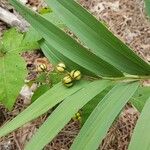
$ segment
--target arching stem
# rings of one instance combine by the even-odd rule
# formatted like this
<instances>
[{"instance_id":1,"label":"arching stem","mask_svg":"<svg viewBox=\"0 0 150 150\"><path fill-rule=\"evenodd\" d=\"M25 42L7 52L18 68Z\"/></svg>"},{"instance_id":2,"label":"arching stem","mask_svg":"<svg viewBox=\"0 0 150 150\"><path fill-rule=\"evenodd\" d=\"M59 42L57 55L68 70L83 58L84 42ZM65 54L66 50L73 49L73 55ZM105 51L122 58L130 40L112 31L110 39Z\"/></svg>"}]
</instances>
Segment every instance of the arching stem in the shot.
<instances>
[{"instance_id":1,"label":"arching stem","mask_svg":"<svg viewBox=\"0 0 150 150\"><path fill-rule=\"evenodd\" d=\"M117 81L120 80L150 80L150 76L139 76L131 75L127 75L123 77L115 77L117 78L111 77L102 77L102 79L111 80Z\"/></svg>"}]
</instances>

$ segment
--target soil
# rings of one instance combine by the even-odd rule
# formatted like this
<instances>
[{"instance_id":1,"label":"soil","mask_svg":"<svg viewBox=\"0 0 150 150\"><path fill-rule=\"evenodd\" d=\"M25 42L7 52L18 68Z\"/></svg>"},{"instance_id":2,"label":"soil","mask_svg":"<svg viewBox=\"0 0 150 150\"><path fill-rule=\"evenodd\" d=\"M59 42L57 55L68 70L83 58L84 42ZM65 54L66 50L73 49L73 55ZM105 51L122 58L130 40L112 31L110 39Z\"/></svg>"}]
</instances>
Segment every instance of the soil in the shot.
<instances>
[{"instance_id":1,"label":"soil","mask_svg":"<svg viewBox=\"0 0 150 150\"><path fill-rule=\"evenodd\" d=\"M142 58L146 61L150 61L150 24L145 14L144 9L144 5L143 0L77 0L82 5L96 17L100 20L104 21L108 26L110 30L124 42L128 45ZM117 120L114 123L108 132L107 136L103 141L99 148L99 149L104 150L127 150L128 145L134 128L139 115L139 112L132 107L129 103L124 109ZM35 120L25 125L11 134L7 136L0 139L0 150L23 150L25 144L46 119L49 116L50 112L49 112ZM73 121L71 120L55 139L44 148L46 150L68 150L71 144L78 133L80 129L80 123L77 121ZM0 104L0 125L3 125L7 122L13 118L22 111L30 104L31 94L27 97L19 95L13 110L9 112ZM36 66L37 59L45 59L40 51L33 52L28 52L21 54L26 61L29 72L27 79L30 80L35 78L37 74L35 70ZM28 5L35 10L44 5L40 0L28 0ZM0 6L11 11L12 7L4 0L0 0ZM0 36L2 36L4 30L10 27L4 23L5 22L0 21ZM35 91L36 85L30 89L31 93Z\"/></svg>"}]
</instances>

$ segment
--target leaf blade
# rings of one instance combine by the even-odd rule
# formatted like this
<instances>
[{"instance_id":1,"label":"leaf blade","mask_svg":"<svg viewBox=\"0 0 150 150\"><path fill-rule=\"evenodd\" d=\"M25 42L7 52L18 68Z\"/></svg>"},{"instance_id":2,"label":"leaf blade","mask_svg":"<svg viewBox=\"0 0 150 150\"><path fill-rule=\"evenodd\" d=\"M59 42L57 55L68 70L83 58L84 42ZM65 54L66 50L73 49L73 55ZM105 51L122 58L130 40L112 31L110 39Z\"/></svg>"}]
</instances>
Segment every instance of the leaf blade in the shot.
<instances>
[{"instance_id":1,"label":"leaf blade","mask_svg":"<svg viewBox=\"0 0 150 150\"><path fill-rule=\"evenodd\" d=\"M2 58L0 62L0 66L2 66L1 70L0 71L0 87L1 85L0 92L0 100L5 106L7 108L10 110L15 102L18 95L24 83L24 80L26 76L27 72L24 60L22 59L20 55L14 54L10 54L12 55L7 55Z\"/></svg>"},{"instance_id":2,"label":"leaf blade","mask_svg":"<svg viewBox=\"0 0 150 150\"><path fill-rule=\"evenodd\" d=\"M112 82L108 81L103 81L97 80L99 81L95 81L86 86L85 88L69 97L61 104L56 109L43 125L36 134L35 136L29 143L25 149L25 150L29 150L34 149L39 150L43 148L47 143L55 137L55 136L64 126L80 108L81 108L90 100L101 91L107 87ZM39 137L43 136L42 137L42 138ZM91 91L93 92L88 92ZM49 128L50 127L52 128Z\"/></svg>"},{"instance_id":3,"label":"leaf blade","mask_svg":"<svg viewBox=\"0 0 150 150\"><path fill-rule=\"evenodd\" d=\"M143 149L141 150L146 150L150 149L150 139L149 132L148 132L150 129L150 117L149 113L150 107L150 98L149 98L146 103L143 109L139 119L137 122L136 126L134 130L133 137L132 135L131 141L129 145L129 150L139 150Z\"/></svg>"},{"instance_id":4,"label":"leaf blade","mask_svg":"<svg viewBox=\"0 0 150 150\"><path fill-rule=\"evenodd\" d=\"M44 94L33 103L26 109L11 121L6 124L5 126L0 129L0 137L1 137L9 133L23 125L28 122L34 119L48 111L49 109L53 107L58 103L62 101L62 100L70 95L71 95L75 92L79 90L89 83L88 81L81 81L80 84L77 84L70 88L69 89L62 85L62 83L59 83L57 84Z\"/></svg>"},{"instance_id":5,"label":"leaf blade","mask_svg":"<svg viewBox=\"0 0 150 150\"><path fill-rule=\"evenodd\" d=\"M33 27L39 31L42 36L46 39L46 41L50 43L52 47L53 47L63 55L64 55L74 61L77 62L85 68L91 71L95 74L99 76L123 76L123 74L117 69L110 64L104 61L79 44L65 33L57 27L39 15L26 8L25 6L21 5L18 1L14 0L10 0L10 1L21 14L31 23Z\"/></svg>"},{"instance_id":6,"label":"leaf blade","mask_svg":"<svg viewBox=\"0 0 150 150\"><path fill-rule=\"evenodd\" d=\"M83 126L80 132L76 138L71 148L71 150L79 149L90 150L95 150L98 148L99 144L103 139L105 135L106 135L109 128L121 110L127 102L132 96L138 87L139 84L135 82L136 83L120 83L115 86L103 99L97 106L92 113L85 124ZM82 144L85 143L87 144Z\"/></svg>"},{"instance_id":7,"label":"leaf blade","mask_svg":"<svg viewBox=\"0 0 150 150\"><path fill-rule=\"evenodd\" d=\"M150 17L150 0L145 0L145 8L148 16Z\"/></svg>"},{"instance_id":8,"label":"leaf blade","mask_svg":"<svg viewBox=\"0 0 150 150\"><path fill-rule=\"evenodd\" d=\"M139 87L135 94L133 96L130 101L135 107L139 112L141 112L147 100L150 95L150 87Z\"/></svg>"},{"instance_id":9,"label":"leaf blade","mask_svg":"<svg viewBox=\"0 0 150 150\"><path fill-rule=\"evenodd\" d=\"M132 74L146 75L150 74L150 66L139 57L128 47L121 41L110 32L103 24L98 21L90 14L79 5L73 0L70 1L66 0L46 0L47 4L52 7L52 8L56 14L60 16L61 19L66 25L68 27L79 37L81 41L85 43L91 50L94 53L101 58L107 62L111 64L120 70L127 73Z\"/></svg>"},{"instance_id":10,"label":"leaf blade","mask_svg":"<svg viewBox=\"0 0 150 150\"><path fill-rule=\"evenodd\" d=\"M81 71L81 73L84 73L84 75L96 76L92 71L87 69L87 67L85 68L77 62L75 62L69 58L64 56L64 55L60 53L48 43L44 40L42 40L41 42L40 40L40 45L42 49L42 50L45 55L49 60L51 62L55 65L56 65L60 62L61 62L65 63L68 69L70 70L74 70L75 68ZM96 71L97 73L96 69L94 72Z\"/></svg>"}]
</instances>

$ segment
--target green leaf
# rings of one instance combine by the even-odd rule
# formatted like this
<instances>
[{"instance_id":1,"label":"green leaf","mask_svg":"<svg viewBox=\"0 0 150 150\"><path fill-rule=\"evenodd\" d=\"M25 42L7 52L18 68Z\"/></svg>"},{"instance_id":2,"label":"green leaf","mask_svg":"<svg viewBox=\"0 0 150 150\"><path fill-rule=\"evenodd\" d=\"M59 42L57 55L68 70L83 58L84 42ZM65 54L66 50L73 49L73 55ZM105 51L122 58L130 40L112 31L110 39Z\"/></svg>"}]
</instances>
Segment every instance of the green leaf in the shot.
<instances>
[{"instance_id":1,"label":"green leaf","mask_svg":"<svg viewBox=\"0 0 150 150\"><path fill-rule=\"evenodd\" d=\"M143 109L139 119L138 120L135 128L134 131L131 141L129 145L129 150L149 150L150 148L150 137L149 133L150 129L150 98L149 98L146 103Z\"/></svg>"},{"instance_id":2,"label":"green leaf","mask_svg":"<svg viewBox=\"0 0 150 150\"><path fill-rule=\"evenodd\" d=\"M138 75L149 75L150 73L150 66L139 57L128 47L121 41L108 30L102 23L98 21L90 14L78 4L73 0L67 1L69 0L46 0L47 4L48 4L66 25L69 29L70 29L79 37L82 42L90 48L92 52L98 56L103 60L104 60L120 70L129 74Z\"/></svg>"},{"instance_id":3,"label":"green leaf","mask_svg":"<svg viewBox=\"0 0 150 150\"><path fill-rule=\"evenodd\" d=\"M25 78L27 74L25 62L24 61L19 54L5 54L4 56L0 57L0 67L1 65L0 74L0 102L2 102L5 106L7 108L10 110L13 106L14 102L15 102L18 95L24 83Z\"/></svg>"},{"instance_id":4,"label":"green leaf","mask_svg":"<svg viewBox=\"0 0 150 150\"><path fill-rule=\"evenodd\" d=\"M47 7L43 7L45 8L41 8L38 12L41 14L45 14L50 13L52 12L51 8Z\"/></svg>"},{"instance_id":5,"label":"green leaf","mask_svg":"<svg viewBox=\"0 0 150 150\"><path fill-rule=\"evenodd\" d=\"M81 108L89 101L98 94L111 84L111 82L109 81L103 80L99 80L91 83L84 88L77 92L71 96L65 99L55 110L41 127L35 135L30 141L25 148L25 150L40 150L56 136L59 132L67 123L77 111Z\"/></svg>"},{"instance_id":6,"label":"green leaf","mask_svg":"<svg viewBox=\"0 0 150 150\"><path fill-rule=\"evenodd\" d=\"M81 120L82 126L84 124L90 115L97 105L102 99L112 88L112 86L111 86L107 88L95 97L89 102L81 109L82 113L81 111L82 122Z\"/></svg>"},{"instance_id":7,"label":"green leaf","mask_svg":"<svg viewBox=\"0 0 150 150\"><path fill-rule=\"evenodd\" d=\"M53 65L55 65L62 61L62 60L55 55L51 50L54 48L52 46L51 48L49 43L49 46L47 44L45 40L40 40L42 41L39 41L41 49L42 49L42 51L44 54Z\"/></svg>"},{"instance_id":8,"label":"green leaf","mask_svg":"<svg viewBox=\"0 0 150 150\"><path fill-rule=\"evenodd\" d=\"M61 20L58 14L57 16L56 13L52 12L50 13L44 14L43 16L46 20L50 20L54 25L62 29L66 29L67 27L66 26Z\"/></svg>"},{"instance_id":9,"label":"green leaf","mask_svg":"<svg viewBox=\"0 0 150 150\"><path fill-rule=\"evenodd\" d=\"M29 40L31 44L35 44L38 45L37 41L41 40L42 38L42 37L39 33L37 29L37 31L31 26L25 34L24 39L25 43L26 41L29 42ZM65 29L66 27L56 14L53 12L49 12L51 13L47 13L42 15L45 19L50 20L51 20L52 23L58 27L62 29Z\"/></svg>"},{"instance_id":10,"label":"green leaf","mask_svg":"<svg viewBox=\"0 0 150 150\"><path fill-rule=\"evenodd\" d=\"M31 101L33 102L41 96L51 88L51 86L46 84L45 85L41 85L41 86L37 88L32 97Z\"/></svg>"},{"instance_id":11,"label":"green leaf","mask_svg":"<svg viewBox=\"0 0 150 150\"><path fill-rule=\"evenodd\" d=\"M10 110L12 108L15 101L24 83L25 78L27 74L26 66L25 61L21 58L22 57L18 54L21 49L21 45L23 37L23 34L19 33L16 29L13 28L5 32L3 37L1 41L0 58L0 67L1 65L0 74L0 102L2 102L5 106L7 108ZM17 52L18 50L18 53L16 53L14 53L14 51Z\"/></svg>"},{"instance_id":12,"label":"green leaf","mask_svg":"<svg viewBox=\"0 0 150 150\"><path fill-rule=\"evenodd\" d=\"M74 62L88 70L93 73L99 76L114 76L112 77L119 76L123 76L123 74L111 65L107 63L95 55L85 48L79 44L69 36L57 27L39 15L37 13L33 12L24 6L19 3L18 1L14 0L10 0L11 4L15 6L15 7L39 33L45 38L47 42L51 44L51 46L57 50L62 55L70 59Z\"/></svg>"},{"instance_id":13,"label":"green leaf","mask_svg":"<svg viewBox=\"0 0 150 150\"><path fill-rule=\"evenodd\" d=\"M50 81L52 85L52 86L60 82L62 79L64 75L60 74L56 72L51 72L49 76Z\"/></svg>"},{"instance_id":14,"label":"green leaf","mask_svg":"<svg viewBox=\"0 0 150 150\"><path fill-rule=\"evenodd\" d=\"M21 52L30 49L30 50L39 47L37 42L36 42L30 38L25 38L23 34L19 32L14 28L11 29L6 31L4 34L0 44L0 64L1 68L0 73L0 87L1 85L0 92L0 101L10 110L12 107L18 95L20 90L24 83L25 78L27 74L26 66L25 62L21 57L19 54Z\"/></svg>"},{"instance_id":15,"label":"green leaf","mask_svg":"<svg viewBox=\"0 0 150 150\"><path fill-rule=\"evenodd\" d=\"M16 48L18 51L18 47L19 49L22 42L23 36L23 34L18 32L15 28L11 28L13 29L8 30L5 32L1 41L2 47L5 52L14 51L16 51Z\"/></svg>"},{"instance_id":16,"label":"green leaf","mask_svg":"<svg viewBox=\"0 0 150 150\"><path fill-rule=\"evenodd\" d=\"M33 31L28 31L30 32L29 36L26 36L26 33L22 33L18 32L15 28L11 28L13 29L8 30L5 32L3 37L1 41L1 49L3 49L3 51L10 53L17 53L27 50L31 50L39 48L39 46L35 38L35 34L33 37L32 32Z\"/></svg>"},{"instance_id":17,"label":"green leaf","mask_svg":"<svg viewBox=\"0 0 150 150\"><path fill-rule=\"evenodd\" d=\"M75 69L75 68L79 70L83 73L85 74L83 75L88 75L95 76L95 74L91 72L87 69L83 68L83 67L78 65L78 63L74 62L70 59L64 56L60 53L48 43L44 40L42 40L39 42L41 47L44 54L49 60L51 63L52 61L52 64L56 65L60 62L64 62L66 64L67 68L67 69L71 70Z\"/></svg>"},{"instance_id":18,"label":"green leaf","mask_svg":"<svg viewBox=\"0 0 150 150\"><path fill-rule=\"evenodd\" d=\"M24 33L24 38L22 42L22 47L28 47L26 48L28 49L25 48L25 50L27 50L39 49L40 47L37 41L41 39L41 37L38 33L34 28L30 27L27 32Z\"/></svg>"},{"instance_id":19,"label":"green leaf","mask_svg":"<svg viewBox=\"0 0 150 150\"><path fill-rule=\"evenodd\" d=\"M67 97L71 95L84 87L90 82L88 81L80 81L80 82L75 84L74 86L70 88L66 88L66 87L61 84L63 83L59 83L49 90L44 94L40 97L26 109L22 112L16 117L11 121L6 124L5 125L4 127L0 128L0 137L1 137L7 134L20 127L26 123L34 119L43 114Z\"/></svg>"},{"instance_id":20,"label":"green leaf","mask_svg":"<svg viewBox=\"0 0 150 150\"><path fill-rule=\"evenodd\" d=\"M97 106L92 113L82 128L80 132L76 138L71 148L71 150L96 150L103 139L107 133L108 130L111 125L117 116L128 101L132 96L137 89L140 83L134 82L131 83L120 83L115 86L103 99Z\"/></svg>"},{"instance_id":21,"label":"green leaf","mask_svg":"<svg viewBox=\"0 0 150 150\"><path fill-rule=\"evenodd\" d=\"M41 72L37 77L35 80L35 82L44 83L46 83L47 77L47 73L45 72Z\"/></svg>"},{"instance_id":22,"label":"green leaf","mask_svg":"<svg viewBox=\"0 0 150 150\"><path fill-rule=\"evenodd\" d=\"M135 94L133 96L131 100L130 101L136 108L139 112L141 112L147 100L150 95L150 87L139 87Z\"/></svg>"},{"instance_id":23,"label":"green leaf","mask_svg":"<svg viewBox=\"0 0 150 150\"><path fill-rule=\"evenodd\" d=\"M148 16L150 17L150 0L145 0L145 8Z\"/></svg>"}]
</instances>

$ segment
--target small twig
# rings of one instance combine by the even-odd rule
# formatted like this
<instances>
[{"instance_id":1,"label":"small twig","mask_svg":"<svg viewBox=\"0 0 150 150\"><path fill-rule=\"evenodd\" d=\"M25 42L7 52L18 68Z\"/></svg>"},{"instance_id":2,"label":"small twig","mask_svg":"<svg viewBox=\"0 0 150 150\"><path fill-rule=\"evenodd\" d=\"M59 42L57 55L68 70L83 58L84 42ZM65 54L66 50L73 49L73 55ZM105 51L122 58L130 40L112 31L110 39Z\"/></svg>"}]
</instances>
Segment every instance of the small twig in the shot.
<instances>
[{"instance_id":1,"label":"small twig","mask_svg":"<svg viewBox=\"0 0 150 150\"><path fill-rule=\"evenodd\" d=\"M1 7L0 8L0 20L1 20L11 26L15 26L19 28L21 31L25 31L27 29L27 25L28 26L26 22L21 20L17 18L17 16L10 12Z\"/></svg>"},{"instance_id":2,"label":"small twig","mask_svg":"<svg viewBox=\"0 0 150 150\"><path fill-rule=\"evenodd\" d=\"M14 140L18 148L18 150L22 150L22 149L16 137L16 135L14 131L13 134Z\"/></svg>"}]
</instances>

